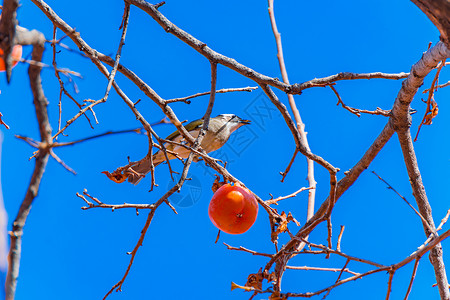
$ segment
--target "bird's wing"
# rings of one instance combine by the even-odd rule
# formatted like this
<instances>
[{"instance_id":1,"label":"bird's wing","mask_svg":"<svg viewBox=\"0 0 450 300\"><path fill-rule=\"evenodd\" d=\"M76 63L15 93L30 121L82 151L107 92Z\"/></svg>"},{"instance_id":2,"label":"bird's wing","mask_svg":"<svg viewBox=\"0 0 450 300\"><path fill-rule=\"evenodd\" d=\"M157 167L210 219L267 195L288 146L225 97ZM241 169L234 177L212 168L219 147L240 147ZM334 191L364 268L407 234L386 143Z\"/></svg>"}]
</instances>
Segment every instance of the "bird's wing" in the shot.
<instances>
[{"instance_id":1,"label":"bird's wing","mask_svg":"<svg viewBox=\"0 0 450 300\"><path fill-rule=\"evenodd\" d=\"M203 125L203 121L202 119L198 119L187 124L185 127L188 132L190 132L199 128ZM166 137L166 140L175 140L180 134L178 130L177 130L173 132L173 133Z\"/></svg>"}]
</instances>

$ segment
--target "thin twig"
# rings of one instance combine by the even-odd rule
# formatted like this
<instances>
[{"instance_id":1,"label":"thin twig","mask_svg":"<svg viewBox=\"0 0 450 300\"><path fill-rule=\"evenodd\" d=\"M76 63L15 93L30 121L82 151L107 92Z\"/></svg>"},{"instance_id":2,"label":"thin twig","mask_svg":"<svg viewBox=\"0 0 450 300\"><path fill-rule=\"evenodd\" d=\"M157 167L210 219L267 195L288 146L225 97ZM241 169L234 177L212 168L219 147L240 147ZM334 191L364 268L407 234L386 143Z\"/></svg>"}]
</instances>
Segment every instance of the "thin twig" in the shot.
<instances>
[{"instance_id":1,"label":"thin twig","mask_svg":"<svg viewBox=\"0 0 450 300\"><path fill-rule=\"evenodd\" d=\"M59 147L70 146L87 141L98 138L110 135L121 134L127 133L131 133L133 132L138 134L142 133L143 126L138 128L123 130L113 131L109 131L99 134L88 137L81 139L69 142L53 143L53 147Z\"/></svg>"},{"instance_id":2,"label":"thin twig","mask_svg":"<svg viewBox=\"0 0 450 300\"><path fill-rule=\"evenodd\" d=\"M108 84L103 98L103 102L106 102L107 98L108 98L109 92L112 87L112 81L113 83L118 68L122 50L122 48L125 43L125 38L127 33L129 18L130 10L130 6L125 0L124 14L122 20L123 28L122 33L117 52L115 58L115 63L109 75L108 82Z\"/></svg>"},{"instance_id":3,"label":"thin twig","mask_svg":"<svg viewBox=\"0 0 450 300\"><path fill-rule=\"evenodd\" d=\"M344 268L341 268L340 272L335 282L335 284L339 282L342 275L347 266L351 260L349 259L347 259L343 267ZM326 299L327 296L331 293L331 289L329 289L323 297L322 300ZM356 274L352 274L356 276L360 275L360 273L354 273Z\"/></svg>"},{"instance_id":4,"label":"thin twig","mask_svg":"<svg viewBox=\"0 0 450 300\"><path fill-rule=\"evenodd\" d=\"M68 171L75 175L77 174L76 171L75 171L71 168L61 159L54 153L53 149L50 149L50 155L60 164Z\"/></svg>"},{"instance_id":5,"label":"thin twig","mask_svg":"<svg viewBox=\"0 0 450 300\"><path fill-rule=\"evenodd\" d=\"M425 113L421 122L418 128L414 141L415 142L417 141L419 133L421 129L422 125L431 125L432 121L432 120L437 114L437 103L436 105L434 101L433 99L435 90L435 86L438 80L440 72L442 68L445 64L445 58L437 69L435 76L432 82L431 86L428 90L428 97L426 102L427 106Z\"/></svg>"},{"instance_id":6,"label":"thin twig","mask_svg":"<svg viewBox=\"0 0 450 300\"><path fill-rule=\"evenodd\" d=\"M331 290L336 287L344 284L376 273L388 271L391 274L409 263L414 260L421 257L426 253L431 250L443 240L450 236L450 230L448 230L440 236L433 238L429 244L423 244L419 247L417 251L411 254L411 255L399 262L390 266L386 266L378 265L376 269L371 270L363 274L357 275L341 280L330 286L322 289L315 292L301 293L285 293L286 297L307 297L309 298L313 296L318 295ZM327 248L322 246L318 248ZM301 253L309 252L310 251L305 251ZM390 280L392 280L391 277L390 275Z\"/></svg>"},{"instance_id":7,"label":"thin twig","mask_svg":"<svg viewBox=\"0 0 450 300\"><path fill-rule=\"evenodd\" d=\"M190 96L165 100L166 105L167 104L175 102L183 102L187 104L188 104L192 103L188 100L193 98L210 94L210 92L201 92L203 93L198 93ZM237 92L242 91L251 92L259 87L246 87L244 88L230 88L217 90L216 93L220 93Z\"/></svg>"},{"instance_id":8,"label":"thin twig","mask_svg":"<svg viewBox=\"0 0 450 300\"><path fill-rule=\"evenodd\" d=\"M76 193L76 197L77 196L85 201L88 206L84 206L80 209L87 210L93 208L111 208L112 210L113 211L117 209L128 208L133 208L137 210L140 209L153 209L155 208L155 204L132 204L128 203L118 204L106 204L100 201L96 198L88 194L86 190L82 193L87 196L96 202L98 204L95 204L86 199L86 197L78 193Z\"/></svg>"},{"instance_id":9,"label":"thin twig","mask_svg":"<svg viewBox=\"0 0 450 300\"><path fill-rule=\"evenodd\" d=\"M390 111L386 110L384 110L378 107L375 111L364 110L350 107L346 105L345 104L334 86L333 85L329 85L329 86L338 98L338 102L336 105L342 104L341 105L342 107L352 113L359 117L360 117L362 112L363 113L374 115L382 115L388 117L390 116Z\"/></svg>"},{"instance_id":10,"label":"thin twig","mask_svg":"<svg viewBox=\"0 0 450 300\"><path fill-rule=\"evenodd\" d=\"M232 250L241 251L245 252L250 253L253 255L269 257L271 257L274 255L265 253L258 252L245 248L241 246L239 248L231 246L228 244L224 242L223 244L227 247L228 250Z\"/></svg>"},{"instance_id":11,"label":"thin twig","mask_svg":"<svg viewBox=\"0 0 450 300\"><path fill-rule=\"evenodd\" d=\"M341 225L340 234L339 232L337 243L336 249L337 251L341 251L341 241L345 228L345 226L343 225Z\"/></svg>"},{"instance_id":12,"label":"thin twig","mask_svg":"<svg viewBox=\"0 0 450 300\"><path fill-rule=\"evenodd\" d=\"M342 268L337 279L336 280L337 283L340 279L343 273L343 272L347 270L346 268L350 261L350 259L347 259L346 262ZM354 273L354 275L358 275L360 273Z\"/></svg>"},{"instance_id":13,"label":"thin twig","mask_svg":"<svg viewBox=\"0 0 450 300\"><path fill-rule=\"evenodd\" d=\"M294 161L296 156L297 155L299 151L298 152L298 148L296 148L292 157L287 167L284 172L280 172L280 176L281 174L282 176L281 182L284 182L284 180L289 172Z\"/></svg>"},{"instance_id":14,"label":"thin twig","mask_svg":"<svg viewBox=\"0 0 450 300\"><path fill-rule=\"evenodd\" d=\"M416 258L415 263L413 269L413 270L410 281L406 294L404 300L407 300L411 291L414 280L417 272L418 266L420 260L420 256L419 258Z\"/></svg>"},{"instance_id":15,"label":"thin twig","mask_svg":"<svg viewBox=\"0 0 450 300\"><path fill-rule=\"evenodd\" d=\"M354 272L350 270L345 266L342 268L324 268L320 267L302 266L286 266L286 269L299 270L307 270L320 271L339 272L340 272L341 275L344 272L354 275L358 275L361 273ZM337 281L339 281L339 276Z\"/></svg>"},{"instance_id":16,"label":"thin twig","mask_svg":"<svg viewBox=\"0 0 450 300\"><path fill-rule=\"evenodd\" d=\"M389 274L388 286L387 291L386 298L384 299L389 300L391 291L392 291L392 283L395 272L396 271L390 271Z\"/></svg>"},{"instance_id":17,"label":"thin twig","mask_svg":"<svg viewBox=\"0 0 450 300\"><path fill-rule=\"evenodd\" d=\"M449 81L444 84L437 85L434 89L436 91L438 89L443 88L449 86L450 86L450 81ZM428 92L432 91L431 87L430 89L425 89L423 92L424 94ZM450 64L450 62L448 63L446 64Z\"/></svg>"},{"instance_id":18,"label":"thin twig","mask_svg":"<svg viewBox=\"0 0 450 300\"><path fill-rule=\"evenodd\" d=\"M374 171L371 172L375 175L383 182L387 185L387 188L395 192L416 214L420 217L422 221L427 227L430 232L434 232L430 225L424 217L409 203L409 201L396 190L387 182L379 175Z\"/></svg>"},{"instance_id":19,"label":"thin twig","mask_svg":"<svg viewBox=\"0 0 450 300\"><path fill-rule=\"evenodd\" d=\"M306 190L309 190L314 188L312 187L303 187L301 188L295 192L289 195L285 196L281 196L275 199L266 200L265 203L268 205L274 204L278 204L279 201L290 198L297 196L297 194Z\"/></svg>"},{"instance_id":20,"label":"thin twig","mask_svg":"<svg viewBox=\"0 0 450 300\"><path fill-rule=\"evenodd\" d=\"M53 51L53 59L52 64L55 71L55 77L56 77L58 81L60 86L60 90L58 104L59 111L58 118L58 132L61 128L62 108L62 95L63 93L77 105L78 109L82 109L82 105L77 102L70 94L65 88L64 83L61 78L59 73L62 71L57 68L56 57L56 48L54 43L51 44ZM53 26L53 39L56 39L57 26ZM93 128L93 127L89 118L86 114L84 114L91 128Z\"/></svg>"},{"instance_id":21,"label":"thin twig","mask_svg":"<svg viewBox=\"0 0 450 300\"><path fill-rule=\"evenodd\" d=\"M301 94L303 90L318 86L325 86L339 80L373 79L377 78L398 80L407 77L409 73L403 73L391 74L379 72L361 74L344 72L323 78L314 79L303 83L290 85L275 78L269 77L257 72L254 70L241 64L235 60L216 52L207 46L207 44L197 39L171 22L153 5L145 1L137 0L126 0L131 4L141 9L151 16L165 31L177 37L209 60L225 66L250 79L256 82L260 85L269 85L290 94Z\"/></svg>"},{"instance_id":22,"label":"thin twig","mask_svg":"<svg viewBox=\"0 0 450 300\"><path fill-rule=\"evenodd\" d=\"M436 230L437 231L441 230L444 224L447 222L450 215L450 209L449 209L446 214L444 218L442 219L440 224L439 225Z\"/></svg>"},{"instance_id":23,"label":"thin twig","mask_svg":"<svg viewBox=\"0 0 450 300\"><path fill-rule=\"evenodd\" d=\"M45 63L33 60L29 60L21 58L19 61L22 63L27 63L25 64L34 65L43 68L49 68L54 69L54 67ZM65 68L56 68L55 71L56 71L63 74L67 76L70 75L71 75L75 76L79 78L83 78L83 76L78 72Z\"/></svg>"},{"instance_id":24,"label":"thin twig","mask_svg":"<svg viewBox=\"0 0 450 300\"><path fill-rule=\"evenodd\" d=\"M275 17L274 8L274 0L268 0L269 8L268 9L272 30L276 41L277 51L277 56L284 84L290 84L284 58L283 50L282 46L281 35L278 30ZM312 189L309 190L308 198L307 221L314 215L314 211L316 190L316 182L314 176L314 160L307 156L307 178L309 185ZM300 141L307 151L311 153L305 129L305 125L302 120L300 113L296 105L294 97L292 94L288 94L288 98L289 104L293 113L296 124L300 137ZM283 173L282 182L286 176L294 160L297 153L297 149L285 172ZM298 250L302 249L304 245L299 245Z\"/></svg>"},{"instance_id":25,"label":"thin twig","mask_svg":"<svg viewBox=\"0 0 450 300\"><path fill-rule=\"evenodd\" d=\"M141 234L137 243L133 250L127 254L131 255L130 261L126 270L121 280L114 285L107 293L103 298L103 300L107 298L116 288L118 290L116 291L121 291L121 288L129 272L134 261L134 259L138 250L143 243L144 238L153 218L154 214L156 210L163 201L162 197L159 201L154 204L154 208L152 208L147 217L147 219L141 232Z\"/></svg>"},{"instance_id":26,"label":"thin twig","mask_svg":"<svg viewBox=\"0 0 450 300\"><path fill-rule=\"evenodd\" d=\"M374 266L380 268L386 267L385 265L381 264L365 259L352 256L349 255L343 252L338 251L333 249L331 249L323 245L316 244L302 239L303 243L304 242L311 247L320 249L323 251L316 252L308 250L306 250L295 252L298 254L306 253L321 254L325 254L329 253L338 255L350 260L359 262Z\"/></svg>"}]
</instances>

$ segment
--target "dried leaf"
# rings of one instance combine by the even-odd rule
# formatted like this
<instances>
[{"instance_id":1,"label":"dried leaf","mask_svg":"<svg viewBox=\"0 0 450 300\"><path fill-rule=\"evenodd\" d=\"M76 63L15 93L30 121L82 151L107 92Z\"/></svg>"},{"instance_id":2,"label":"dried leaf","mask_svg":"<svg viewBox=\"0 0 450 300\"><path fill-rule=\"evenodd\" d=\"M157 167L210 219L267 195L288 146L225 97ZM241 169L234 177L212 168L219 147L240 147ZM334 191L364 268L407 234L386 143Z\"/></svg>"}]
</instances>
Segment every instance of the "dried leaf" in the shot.
<instances>
[{"instance_id":1,"label":"dried leaf","mask_svg":"<svg viewBox=\"0 0 450 300\"><path fill-rule=\"evenodd\" d=\"M112 173L110 173L107 171L100 172L106 175L109 179L117 183L121 183L125 181L126 180L128 176L121 173L121 172L117 170Z\"/></svg>"},{"instance_id":2,"label":"dried leaf","mask_svg":"<svg viewBox=\"0 0 450 300\"><path fill-rule=\"evenodd\" d=\"M221 182L220 181L220 176L216 174L213 175L216 177L211 188L212 188L213 193L214 193L223 185L227 183L227 181L225 180Z\"/></svg>"},{"instance_id":3,"label":"dried leaf","mask_svg":"<svg viewBox=\"0 0 450 300\"><path fill-rule=\"evenodd\" d=\"M286 295L279 293L281 292L275 291L269 296L269 300L285 300L287 299Z\"/></svg>"},{"instance_id":4,"label":"dried leaf","mask_svg":"<svg viewBox=\"0 0 450 300\"><path fill-rule=\"evenodd\" d=\"M246 287L250 287L261 290L262 288L262 282L264 278L264 276L260 269L258 273L254 274L250 274L248 277L247 282L245 285Z\"/></svg>"},{"instance_id":5,"label":"dried leaf","mask_svg":"<svg viewBox=\"0 0 450 300\"><path fill-rule=\"evenodd\" d=\"M279 224L276 231L277 234L284 232L287 230L287 226L288 222L287 217L285 212L283 211L280 216L281 216L282 221L280 222L279 223Z\"/></svg>"},{"instance_id":6,"label":"dried leaf","mask_svg":"<svg viewBox=\"0 0 450 300\"><path fill-rule=\"evenodd\" d=\"M431 107L432 105L431 111L425 116L424 125L431 125L432 123L433 118L435 118L438 114L439 109L437 104L436 101L432 100L431 103Z\"/></svg>"},{"instance_id":7,"label":"dried leaf","mask_svg":"<svg viewBox=\"0 0 450 300\"><path fill-rule=\"evenodd\" d=\"M269 274L267 270L266 270L263 275L264 275L264 279L265 279L269 282L276 282L276 279L277 281L276 275L274 271L273 272Z\"/></svg>"},{"instance_id":8,"label":"dried leaf","mask_svg":"<svg viewBox=\"0 0 450 300\"><path fill-rule=\"evenodd\" d=\"M242 286L237 284L233 282L231 282L231 291L233 291L235 289L240 288L238 289L243 289L245 291L253 291L253 288L252 287Z\"/></svg>"},{"instance_id":9,"label":"dried leaf","mask_svg":"<svg viewBox=\"0 0 450 300\"><path fill-rule=\"evenodd\" d=\"M279 234L287 231L288 229L288 224L289 222L293 222L298 226L300 226L300 224L292 215L290 211L288 215L285 215L287 214L283 211L280 216L282 221L278 222L276 230L272 232L272 236L271 237L273 242L277 241L278 237Z\"/></svg>"},{"instance_id":10,"label":"dried leaf","mask_svg":"<svg viewBox=\"0 0 450 300\"><path fill-rule=\"evenodd\" d=\"M287 217L287 221L290 222L292 221L293 222L298 226L300 226L300 223L292 216L291 212L289 212Z\"/></svg>"}]
</instances>

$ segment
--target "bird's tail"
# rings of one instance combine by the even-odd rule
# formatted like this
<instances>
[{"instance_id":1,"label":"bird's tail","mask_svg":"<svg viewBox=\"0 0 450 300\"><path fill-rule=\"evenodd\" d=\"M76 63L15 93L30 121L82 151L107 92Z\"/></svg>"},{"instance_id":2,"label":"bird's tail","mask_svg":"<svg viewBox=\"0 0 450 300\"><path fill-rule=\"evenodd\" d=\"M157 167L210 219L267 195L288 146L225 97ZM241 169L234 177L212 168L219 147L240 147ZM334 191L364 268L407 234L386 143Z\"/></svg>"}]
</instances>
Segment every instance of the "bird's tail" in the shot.
<instances>
[{"instance_id":1,"label":"bird's tail","mask_svg":"<svg viewBox=\"0 0 450 300\"><path fill-rule=\"evenodd\" d=\"M128 177L128 181L133 184L135 185L139 183L141 179L150 172L151 168L150 158L145 158L140 161L134 166L130 168ZM154 167L158 166L162 161L155 162L154 160Z\"/></svg>"}]
</instances>

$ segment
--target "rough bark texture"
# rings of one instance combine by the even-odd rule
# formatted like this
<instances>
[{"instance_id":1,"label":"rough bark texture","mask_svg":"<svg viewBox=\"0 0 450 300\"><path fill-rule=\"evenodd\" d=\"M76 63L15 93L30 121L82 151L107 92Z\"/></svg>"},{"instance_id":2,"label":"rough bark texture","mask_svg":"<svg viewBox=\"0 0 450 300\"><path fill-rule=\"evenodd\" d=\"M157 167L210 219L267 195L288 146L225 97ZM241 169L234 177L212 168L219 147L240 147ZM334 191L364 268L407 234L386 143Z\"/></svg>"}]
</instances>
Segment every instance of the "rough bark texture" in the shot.
<instances>
[{"instance_id":1,"label":"rough bark texture","mask_svg":"<svg viewBox=\"0 0 450 300\"><path fill-rule=\"evenodd\" d=\"M450 0L410 0L415 4L422 10L438 29L441 35L441 40L450 50Z\"/></svg>"}]
</instances>

